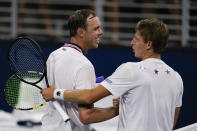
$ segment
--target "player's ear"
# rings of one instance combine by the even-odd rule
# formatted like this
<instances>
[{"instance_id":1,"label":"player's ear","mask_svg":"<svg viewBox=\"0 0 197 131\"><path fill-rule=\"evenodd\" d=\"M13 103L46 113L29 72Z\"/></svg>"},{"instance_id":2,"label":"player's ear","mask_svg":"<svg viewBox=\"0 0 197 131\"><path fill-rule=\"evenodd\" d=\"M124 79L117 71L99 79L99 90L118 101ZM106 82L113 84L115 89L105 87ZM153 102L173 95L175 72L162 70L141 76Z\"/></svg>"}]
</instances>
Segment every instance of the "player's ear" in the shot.
<instances>
[{"instance_id":1,"label":"player's ear","mask_svg":"<svg viewBox=\"0 0 197 131\"><path fill-rule=\"evenodd\" d=\"M147 46L147 50L150 50L152 47L152 41L148 41L146 44Z\"/></svg>"},{"instance_id":2,"label":"player's ear","mask_svg":"<svg viewBox=\"0 0 197 131\"><path fill-rule=\"evenodd\" d=\"M84 37L85 32L83 28L78 28L77 31L78 36L83 37Z\"/></svg>"}]
</instances>

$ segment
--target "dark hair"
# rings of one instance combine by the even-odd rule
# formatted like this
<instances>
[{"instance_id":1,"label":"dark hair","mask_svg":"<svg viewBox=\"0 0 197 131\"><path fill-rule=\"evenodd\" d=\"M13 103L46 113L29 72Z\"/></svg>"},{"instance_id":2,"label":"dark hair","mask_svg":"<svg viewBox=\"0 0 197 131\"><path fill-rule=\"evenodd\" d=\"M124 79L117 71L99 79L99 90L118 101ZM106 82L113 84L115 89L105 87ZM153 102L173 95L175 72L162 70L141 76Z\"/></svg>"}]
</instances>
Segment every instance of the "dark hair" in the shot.
<instances>
[{"instance_id":1,"label":"dark hair","mask_svg":"<svg viewBox=\"0 0 197 131\"><path fill-rule=\"evenodd\" d=\"M70 37L72 37L76 35L78 27L79 28L81 28L86 29L87 25L87 20L88 16L92 15L94 17L96 16L95 12L93 10L87 9L80 9L82 10L78 10L74 12L75 13L71 15L68 20L68 28L70 32Z\"/></svg>"},{"instance_id":2,"label":"dark hair","mask_svg":"<svg viewBox=\"0 0 197 131\"><path fill-rule=\"evenodd\" d=\"M167 45L168 39L168 34L169 36L168 29L167 25L163 23L163 21L153 18L147 18L149 19L144 19L139 21L136 26L136 31L139 31L144 41L145 42L152 41L153 51L156 53L162 53Z\"/></svg>"}]
</instances>

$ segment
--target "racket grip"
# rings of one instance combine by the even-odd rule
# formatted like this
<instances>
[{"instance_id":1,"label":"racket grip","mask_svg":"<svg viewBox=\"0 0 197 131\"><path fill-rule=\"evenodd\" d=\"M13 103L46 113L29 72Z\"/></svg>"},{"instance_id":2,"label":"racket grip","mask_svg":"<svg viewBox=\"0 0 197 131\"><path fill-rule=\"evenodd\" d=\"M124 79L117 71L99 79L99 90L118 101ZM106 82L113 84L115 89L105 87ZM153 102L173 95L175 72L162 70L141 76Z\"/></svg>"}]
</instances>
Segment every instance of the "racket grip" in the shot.
<instances>
[{"instance_id":1,"label":"racket grip","mask_svg":"<svg viewBox=\"0 0 197 131\"><path fill-rule=\"evenodd\" d=\"M57 101L53 101L53 105L54 105L56 109L59 113L64 121L65 122L69 121L70 119L66 112L65 112Z\"/></svg>"}]
</instances>

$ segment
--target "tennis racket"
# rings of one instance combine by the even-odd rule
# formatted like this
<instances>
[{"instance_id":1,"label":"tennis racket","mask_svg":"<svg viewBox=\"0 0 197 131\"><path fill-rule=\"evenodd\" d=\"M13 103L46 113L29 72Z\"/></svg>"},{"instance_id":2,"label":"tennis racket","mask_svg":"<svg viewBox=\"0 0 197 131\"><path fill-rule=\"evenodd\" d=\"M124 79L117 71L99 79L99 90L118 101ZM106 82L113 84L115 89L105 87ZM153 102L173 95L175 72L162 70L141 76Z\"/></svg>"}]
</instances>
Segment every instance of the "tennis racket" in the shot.
<instances>
[{"instance_id":1,"label":"tennis racket","mask_svg":"<svg viewBox=\"0 0 197 131\"><path fill-rule=\"evenodd\" d=\"M31 110L36 109L44 105L45 105L45 101L40 93L41 88L39 87L43 87L43 81L41 81L35 85L28 84L24 82L15 75L12 75L6 82L4 91L5 97L6 100L9 105L15 109L20 110ZM29 71L29 72L24 74L20 74L20 76L23 76L23 80L34 82L35 82L39 81L42 76L42 73L40 73ZM96 78L96 83L99 83L103 81L105 77L101 76ZM35 87L36 85L36 89Z\"/></svg>"},{"instance_id":2,"label":"tennis racket","mask_svg":"<svg viewBox=\"0 0 197 131\"><path fill-rule=\"evenodd\" d=\"M37 87L39 89L43 88L37 83L40 83L43 79L45 82L47 87L49 87L47 76L47 69L46 62L46 58L43 52L38 44L33 40L28 37L18 37L11 43L8 49L8 62L12 71L17 78L18 78L25 83L32 85L33 87ZM64 121L68 121L69 119L68 115L66 114L57 101L53 101L53 104L62 117ZM28 78L33 78L31 77L36 77L36 79L30 79ZM29 86L25 86L28 88L27 90L30 89Z\"/></svg>"},{"instance_id":3,"label":"tennis racket","mask_svg":"<svg viewBox=\"0 0 197 131\"><path fill-rule=\"evenodd\" d=\"M4 90L5 98L5 99L9 105L15 109L20 110L29 110L36 109L44 105L45 105L45 101L40 93L40 89L41 89L43 83L42 81L38 83L37 84L37 88L33 85L28 84L20 80L16 75L12 75L6 82ZM42 77L42 75L36 73L30 72L27 74L29 75L23 74L23 79L34 82L40 80L40 77Z\"/></svg>"}]
</instances>

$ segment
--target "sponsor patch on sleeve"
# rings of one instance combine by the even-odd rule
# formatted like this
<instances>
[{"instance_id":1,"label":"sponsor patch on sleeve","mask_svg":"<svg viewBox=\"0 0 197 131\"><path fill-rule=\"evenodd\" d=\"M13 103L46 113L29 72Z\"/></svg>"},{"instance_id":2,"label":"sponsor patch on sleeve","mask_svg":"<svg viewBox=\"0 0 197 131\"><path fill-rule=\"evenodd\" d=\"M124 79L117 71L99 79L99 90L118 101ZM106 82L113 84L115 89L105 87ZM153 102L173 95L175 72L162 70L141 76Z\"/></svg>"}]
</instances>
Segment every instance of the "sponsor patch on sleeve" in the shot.
<instances>
[{"instance_id":1,"label":"sponsor patch on sleeve","mask_svg":"<svg viewBox=\"0 0 197 131\"><path fill-rule=\"evenodd\" d=\"M105 81L110 84L113 82L109 79L107 78L106 78Z\"/></svg>"}]
</instances>

